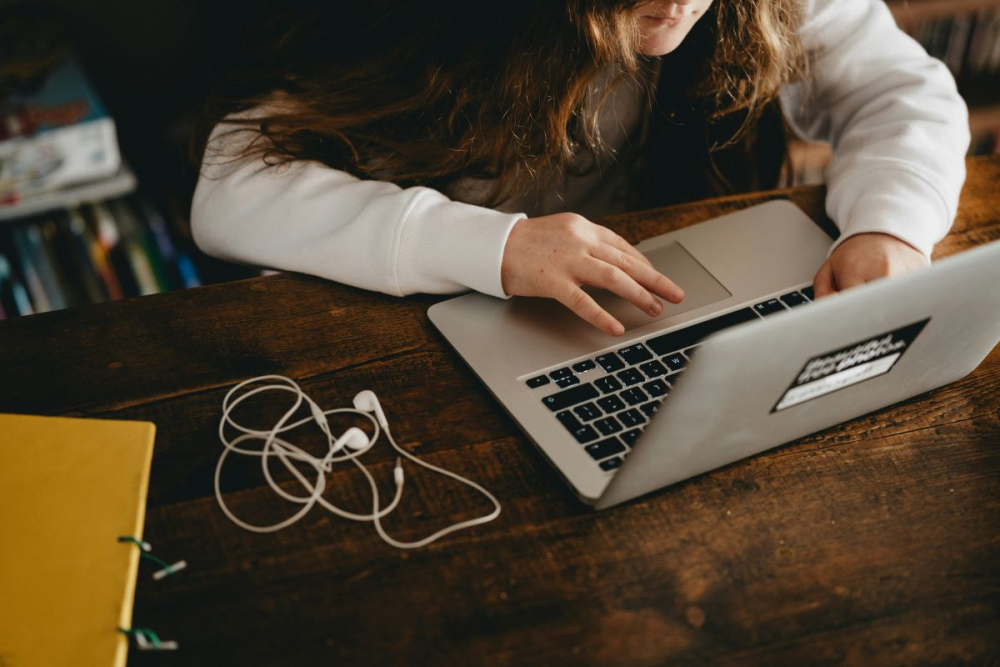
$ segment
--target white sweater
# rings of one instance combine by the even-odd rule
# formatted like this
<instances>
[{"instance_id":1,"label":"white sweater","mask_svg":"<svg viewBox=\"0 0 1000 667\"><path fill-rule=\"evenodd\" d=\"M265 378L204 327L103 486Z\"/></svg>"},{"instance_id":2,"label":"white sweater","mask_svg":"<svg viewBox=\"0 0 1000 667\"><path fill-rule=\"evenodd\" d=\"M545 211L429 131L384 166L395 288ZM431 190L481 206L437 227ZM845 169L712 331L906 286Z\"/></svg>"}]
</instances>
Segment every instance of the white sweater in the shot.
<instances>
[{"instance_id":1,"label":"white sweater","mask_svg":"<svg viewBox=\"0 0 1000 667\"><path fill-rule=\"evenodd\" d=\"M299 162L268 168L247 161L223 166L213 155L231 155L240 139L218 137L227 126L220 122L210 138L193 202L191 221L195 241L205 252L224 259L310 274L367 289L398 295L474 290L504 298L499 272L504 248L511 227L521 218L568 210L589 216L614 212L616 169L569 181L563 191L526 196L493 210L470 204L483 184L466 180L447 195L425 187L401 188L391 183L360 179L316 162ZM953 220L965 174L964 158L969 142L967 110L946 67L899 30L882 0L807 0L807 20L799 33L810 55L810 80L783 88L780 99L786 118L802 137L833 142L834 158L827 172L827 213L843 231L838 242L861 232L885 232L904 240L929 256L934 244L946 234ZM623 90L601 122L610 145L622 147L635 125L638 105L633 91Z\"/></svg>"}]
</instances>

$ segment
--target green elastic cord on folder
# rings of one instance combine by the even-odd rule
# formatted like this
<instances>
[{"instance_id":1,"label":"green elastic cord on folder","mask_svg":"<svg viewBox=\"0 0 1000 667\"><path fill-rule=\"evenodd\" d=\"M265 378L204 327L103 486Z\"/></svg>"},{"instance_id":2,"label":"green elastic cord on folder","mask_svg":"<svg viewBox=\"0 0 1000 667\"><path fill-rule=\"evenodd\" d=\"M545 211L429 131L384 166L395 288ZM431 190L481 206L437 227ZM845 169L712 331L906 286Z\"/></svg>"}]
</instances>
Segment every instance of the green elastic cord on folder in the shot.
<instances>
[{"instance_id":1,"label":"green elastic cord on folder","mask_svg":"<svg viewBox=\"0 0 1000 667\"><path fill-rule=\"evenodd\" d=\"M156 633L147 628L138 628L126 629L121 627L117 627L118 631L128 636L135 638L140 649L147 650L175 650L179 647L175 641L162 641Z\"/></svg>"},{"instance_id":2,"label":"green elastic cord on folder","mask_svg":"<svg viewBox=\"0 0 1000 667\"><path fill-rule=\"evenodd\" d=\"M150 553L152 547L149 543L132 536L118 536L118 542L125 543L133 543L139 547L141 557L145 558L159 565L161 569L154 573L153 577L158 580L163 578L185 568L187 564L183 560L173 564L170 564L154 555Z\"/></svg>"}]
</instances>

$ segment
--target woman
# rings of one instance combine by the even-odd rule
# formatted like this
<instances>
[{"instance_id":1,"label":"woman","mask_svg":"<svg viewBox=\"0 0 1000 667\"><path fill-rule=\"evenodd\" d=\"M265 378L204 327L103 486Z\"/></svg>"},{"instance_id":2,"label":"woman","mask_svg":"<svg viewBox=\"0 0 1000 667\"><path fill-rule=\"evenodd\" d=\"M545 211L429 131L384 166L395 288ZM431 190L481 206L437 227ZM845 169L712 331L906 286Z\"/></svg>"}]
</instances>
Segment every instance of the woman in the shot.
<instances>
[{"instance_id":1,"label":"woman","mask_svg":"<svg viewBox=\"0 0 1000 667\"><path fill-rule=\"evenodd\" d=\"M580 288L583 284L609 289L655 317L663 308L657 296L678 303L684 293L621 238L587 219L623 210L774 183L781 160L783 123L805 137L832 140L835 158L828 171L827 211L843 232L814 280L817 296L926 265L933 246L948 231L956 210L968 144L967 111L946 68L897 29L882 0L575 0L422 3L414 0L331 8L327 2L274 25L274 40L256 63L230 82L207 112L202 170L191 213L195 240L208 253L227 259L302 272L390 294L445 293L473 289L499 297L525 295L553 297L608 334L621 335L625 329Z\"/></svg>"}]
</instances>

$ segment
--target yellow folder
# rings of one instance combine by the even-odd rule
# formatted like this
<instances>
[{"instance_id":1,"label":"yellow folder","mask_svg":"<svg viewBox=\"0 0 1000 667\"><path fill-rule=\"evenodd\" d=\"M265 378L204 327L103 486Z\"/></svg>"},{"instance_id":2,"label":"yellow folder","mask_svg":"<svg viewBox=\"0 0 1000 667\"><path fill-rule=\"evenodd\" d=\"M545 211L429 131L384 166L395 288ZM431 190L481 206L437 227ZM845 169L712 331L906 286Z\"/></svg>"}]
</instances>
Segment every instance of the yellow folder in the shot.
<instances>
[{"instance_id":1,"label":"yellow folder","mask_svg":"<svg viewBox=\"0 0 1000 667\"><path fill-rule=\"evenodd\" d=\"M118 536L131 535L141 540L155 430L153 423L25 416L0 414L0 665L13 667L124 666L129 640L115 628L130 628L139 556L137 545L117 542Z\"/></svg>"}]
</instances>

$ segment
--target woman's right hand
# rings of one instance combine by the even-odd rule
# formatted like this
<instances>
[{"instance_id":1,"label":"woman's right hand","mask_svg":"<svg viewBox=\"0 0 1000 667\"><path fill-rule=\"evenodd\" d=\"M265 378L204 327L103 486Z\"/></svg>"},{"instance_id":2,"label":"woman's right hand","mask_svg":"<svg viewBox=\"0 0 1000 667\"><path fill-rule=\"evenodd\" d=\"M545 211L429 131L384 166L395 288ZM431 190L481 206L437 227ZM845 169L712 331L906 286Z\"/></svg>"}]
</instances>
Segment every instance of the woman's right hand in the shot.
<instances>
[{"instance_id":1,"label":"woman's right hand","mask_svg":"<svg viewBox=\"0 0 1000 667\"><path fill-rule=\"evenodd\" d=\"M645 257L620 236L575 214L560 213L543 217L521 220L513 226L504 249L501 270L502 287L507 295L550 297L557 300L586 321L610 335L619 336L624 333L624 326L594 301L580 286L589 285L611 291L653 317L662 313L662 305L655 295L677 304L685 298L683 290L654 268Z\"/></svg>"}]
</instances>

